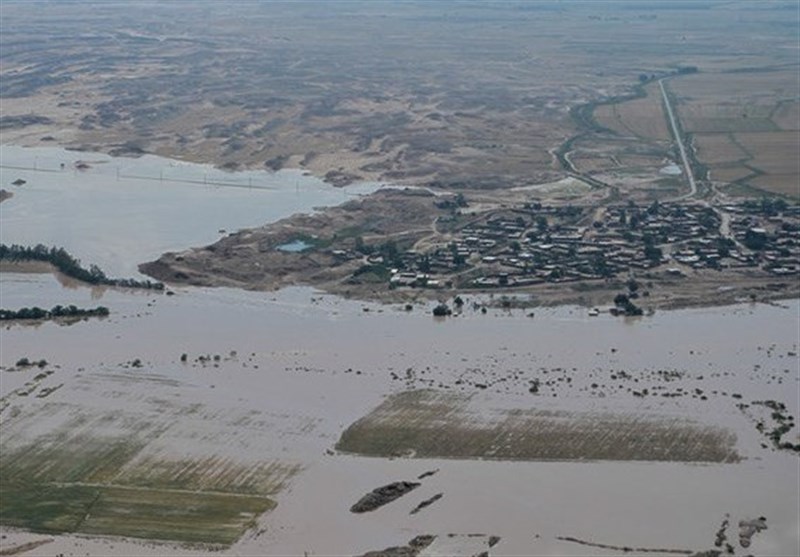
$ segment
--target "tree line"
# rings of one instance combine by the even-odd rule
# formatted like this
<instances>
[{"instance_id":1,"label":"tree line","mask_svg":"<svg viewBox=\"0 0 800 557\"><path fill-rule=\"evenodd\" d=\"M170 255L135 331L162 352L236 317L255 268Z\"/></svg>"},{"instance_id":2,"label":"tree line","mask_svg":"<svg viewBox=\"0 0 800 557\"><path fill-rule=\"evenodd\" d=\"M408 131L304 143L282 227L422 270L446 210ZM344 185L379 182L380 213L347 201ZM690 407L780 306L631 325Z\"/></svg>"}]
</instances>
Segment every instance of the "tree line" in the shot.
<instances>
[{"instance_id":1,"label":"tree line","mask_svg":"<svg viewBox=\"0 0 800 557\"><path fill-rule=\"evenodd\" d=\"M103 306L99 306L95 308L85 309L79 308L73 305L66 306L56 305L52 309L48 310L38 307L24 307L18 310L10 310L0 309L0 321L15 320L39 320L52 319L62 317L105 317L109 315L109 309Z\"/></svg>"},{"instance_id":2,"label":"tree line","mask_svg":"<svg viewBox=\"0 0 800 557\"><path fill-rule=\"evenodd\" d=\"M0 244L0 261L43 261L51 264L63 274L72 278L94 285L102 285L132 288L138 288L160 290L164 289L163 283L146 280L141 281L134 279L120 279L110 278L96 265L92 265L87 269L81 266L81 262L62 248L50 247L39 244L33 247L17 245L10 245Z\"/></svg>"}]
</instances>

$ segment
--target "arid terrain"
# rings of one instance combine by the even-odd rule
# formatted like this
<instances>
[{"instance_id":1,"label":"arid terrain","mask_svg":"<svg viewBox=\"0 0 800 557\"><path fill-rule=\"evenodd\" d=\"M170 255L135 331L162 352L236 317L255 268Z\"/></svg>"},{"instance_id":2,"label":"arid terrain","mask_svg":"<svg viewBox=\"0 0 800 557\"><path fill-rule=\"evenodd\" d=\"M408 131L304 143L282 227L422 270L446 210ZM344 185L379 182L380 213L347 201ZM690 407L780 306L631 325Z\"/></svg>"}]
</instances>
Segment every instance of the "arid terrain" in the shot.
<instances>
[{"instance_id":1,"label":"arid terrain","mask_svg":"<svg viewBox=\"0 0 800 557\"><path fill-rule=\"evenodd\" d=\"M573 3L417 4L412 8L381 3L228 3L225 10L190 9L181 4L140 2L135 19L116 7L50 2L44 10L33 10L26 2L3 2L2 119L3 141L35 145L49 142L96 151L131 154L146 152L229 167L301 167L339 183L361 179L497 188L547 181L564 169L551 154L563 141L585 131L586 122L570 113L581 106L629 95L642 76L663 75L685 66L698 66L700 74L675 82L673 94L686 101L687 133L785 132L779 139L788 151L797 141L796 50L792 2L679 4L666 9L658 3L588 4ZM614 132L617 145L587 139L580 148L581 172L602 171L617 178L650 176L652 182L669 145L655 86L647 86L648 97L620 108L601 106L596 123ZM752 186L785 193L797 167L776 166L750 150L754 171L719 176L732 182L756 173ZM746 126L734 123L750 110Z\"/></svg>"}]
</instances>

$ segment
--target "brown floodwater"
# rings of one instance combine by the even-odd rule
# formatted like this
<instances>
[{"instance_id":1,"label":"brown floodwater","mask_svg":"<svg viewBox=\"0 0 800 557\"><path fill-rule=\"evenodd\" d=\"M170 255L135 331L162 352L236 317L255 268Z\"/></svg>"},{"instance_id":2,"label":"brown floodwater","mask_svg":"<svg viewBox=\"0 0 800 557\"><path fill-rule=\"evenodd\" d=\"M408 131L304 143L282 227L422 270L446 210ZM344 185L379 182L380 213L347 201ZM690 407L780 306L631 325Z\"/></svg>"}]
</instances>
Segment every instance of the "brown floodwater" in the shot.
<instances>
[{"instance_id":1,"label":"brown floodwater","mask_svg":"<svg viewBox=\"0 0 800 557\"><path fill-rule=\"evenodd\" d=\"M8 406L0 415L5 450L15 449L59 431L74 420L106 425L97 432L109 436L147 435L146 423L154 423L162 433L147 445L145 456L173 459L224 456L235 466L270 461L297 470L274 497L279 506L260 520L226 555L343 555L405 544L417 534L485 534L503 537L492 553L503 555L598 555L614 553L555 539L567 536L610 545L697 550L710 549L722 520L730 514L729 539L736 541L738 520L766 516L769 529L756 535L748 551L758 556L800 554L798 457L772 448L736 404L778 400L800 422L799 301L671 311L631 320L589 315L586 309L573 307L537 309L533 318L520 311L472 311L444 320L432 319L430 303L406 312L397 306L355 302L298 287L267 294L226 289L179 288L174 295L64 285L51 275L1 273L2 308L61 305L108 306L112 315L71 324L3 325L0 331L0 395ZM392 394L422 387L470 396L470 409L492 415L500 410L605 413L683 418L733 431L741 462L725 464L630 462L520 462L364 457L333 452L341 433ZM127 224L94 221L110 227L108 236L81 235L67 220L47 226L34 215L36 206L52 217L58 204L48 197L76 195L74 207L89 206L102 182L81 193L28 182L32 186L2 205L3 241L53 244L63 237L73 252L118 274L135 267L144 253L203 243L191 233L179 240L149 232L141 216ZM113 539L62 536L28 554L197 554L197 550ZM420 488L375 512L355 516L347 509L370 489L439 468ZM47 360L53 373L35 384L33 394L59 387L43 398L16 395L39 371L12 369L21 357ZM242 199L226 201L225 211L242 210L260 193L232 187ZM409 510L438 492L445 496L414 516ZM13 532L0 546L42 537ZM222 225L215 222L202 232L211 238ZM152 204L161 194L154 190L144 196ZM538 394L528 392L533 381L539 381ZM800 443L795 427L787 440ZM139 225L141 236L127 237Z\"/></svg>"},{"instance_id":2,"label":"brown floodwater","mask_svg":"<svg viewBox=\"0 0 800 557\"><path fill-rule=\"evenodd\" d=\"M800 542L797 532L798 459L793 455L761 448L763 439L735 404L771 398L785 403L794 416L799 415L796 319L800 306L795 300L779 306L752 305L664 312L631 323L605 316L589 317L581 307L540 310L533 319L520 312L472 313L438 322L421 306L408 314L397 307L358 303L297 288L267 294L221 289L180 289L175 296L108 290L98 301L90 288L64 289L51 275L1 275L4 299L108 304L112 316L71 325L7 326L2 330L2 364L8 368L20 357L43 358L61 367L42 384L65 384L44 401L70 403L77 414L118 408L149 415L154 404L177 422L167 445L150 449L156 454L225 454L244 463L273 458L303 467L277 496L278 508L260 519L264 534L247 536L234 547L236 554L344 554L406 543L413 535L480 532L504 537L494 551L504 555L598 554L596 549L554 539L560 535L617 545L698 549L707 548L726 513L737 519L767 516L770 529L755 537L752 549L758 555L790 555ZM472 407L604 412L689 417L698 422L723 426L735 432L741 463L708 465L667 463L576 462L513 462L367 458L328 454L344 429L378 405L386 394L410 387L446 388L472 395ZM410 479L434 467L442 469L413 494L369 515L353 515L347 510L363 492L398 479ZM622 369L632 377L629 384L703 390L709 398L634 396L610 378ZM37 401L18 402L32 417L15 425L15 434L29 426L29 440L60 424L35 419ZM251 410L264 414L261 425L232 440L230 426ZM31 377L28 373L3 371L0 385L5 395ZM541 387L538 396L528 393L528 379L567 376L573 380ZM407 513L420 501L440 491L445 497L415 516ZM463 384L464 377L487 382L486 377L508 377L484 390ZM202 354L222 356L217 366L191 362ZM658 379L664 369L678 375L665 384ZM137 357L145 363L141 370L123 367ZM195 404L203 411L189 414L183 410ZM189 364L178 361L185 351Z\"/></svg>"}]
</instances>

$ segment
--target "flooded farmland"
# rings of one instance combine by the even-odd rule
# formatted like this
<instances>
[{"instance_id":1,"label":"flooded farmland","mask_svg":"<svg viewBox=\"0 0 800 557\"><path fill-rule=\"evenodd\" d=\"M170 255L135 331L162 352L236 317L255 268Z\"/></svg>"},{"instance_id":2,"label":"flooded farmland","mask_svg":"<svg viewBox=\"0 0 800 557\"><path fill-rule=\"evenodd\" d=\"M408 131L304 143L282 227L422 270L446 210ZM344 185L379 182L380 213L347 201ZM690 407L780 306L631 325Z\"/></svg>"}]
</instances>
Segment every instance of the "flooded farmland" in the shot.
<instances>
[{"instance_id":1,"label":"flooded farmland","mask_svg":"<svg viewBox=\"0 0 800 557\"><path fill-rule=\"evenodd\" d=\"M4 325L1 334L0 402L3 548L51 539L25 555L84 554L134 555L193 554L214 548L231 555L298 554L345 555L404 545L420 534L437 536L428 553L485 546L489 535L499 537L491 551L503 555L619 554L568 539L615 546L693 551L712 549L723 520L729 519L728 539L737 541L737 523L765 516L768 529L755 535L747 552L756 555L792 555L800 550L797 455L777 448L768 435L772 411L762 412L761 401L783 403L785 420L797 422L800 410L797 325L799 301L673 311L627 321L573 307L537 309L533 318L521 310L472 311L469 295L462 315L433 320L428 302L403 307L350 301L299 287L269 293L182 287L171 294L81 286L50 274L0 273L2 307L102 304L112 310L107 319ZM236 229L336 201L349 195L319 183L299 195L294 175L262 191L200 184L117 181L113 158L83 171L60 170L60 163L96 158L63 151L53 156L3 149L3 184L23 173L7 166L52 165L57 172L24 171L27 182L1 205L3 243L58 245L114 274L129 276L144 257L213 240L221 229ZM365 492L399 480L418 481L422 486L376 511L359 515L348 510ZM87 197L103 197L106 185L119 189L80 231L81 216L57 216L86 206ZM121 194L142 205L139 220L125 222L113 210ZM148 224L145 208L164 195L163 231ZM127 174L143 172L150 159L125 160ZM198 217L186 219L172 207L178 198ZM255 195L263 196L272 213L253 209ZM415 506L439 494L443 496L413 515ZM783 439L800 444L795 427ZM480 543L466 544L469 534L481 534ZM20 367L22 358L46 364Z\"/></svg>"}]
</instances>

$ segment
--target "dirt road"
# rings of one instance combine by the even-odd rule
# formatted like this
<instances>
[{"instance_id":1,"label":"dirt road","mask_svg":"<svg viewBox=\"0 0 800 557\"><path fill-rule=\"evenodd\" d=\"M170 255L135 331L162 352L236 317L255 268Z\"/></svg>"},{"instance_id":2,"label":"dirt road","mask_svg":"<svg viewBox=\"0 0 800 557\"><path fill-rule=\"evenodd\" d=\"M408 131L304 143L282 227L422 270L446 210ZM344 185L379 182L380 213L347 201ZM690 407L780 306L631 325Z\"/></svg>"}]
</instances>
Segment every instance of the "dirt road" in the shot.
<instances>
[{"instance_id":1,"label":"dirt road","mask_svg":"<svg viewBox=\"0 0 800 557\"><path fill-rule=\"evenodd\" d=\"M676 120L670 100L667 94L663 83L664 79L659 79L658 81L674 138L679 149L682 164L684 168L684 173L691 191L686 194L674 199L676 201L696 196L697 189L692 170L687 157L685 148Z\"/></svg>"}]
</instances>

